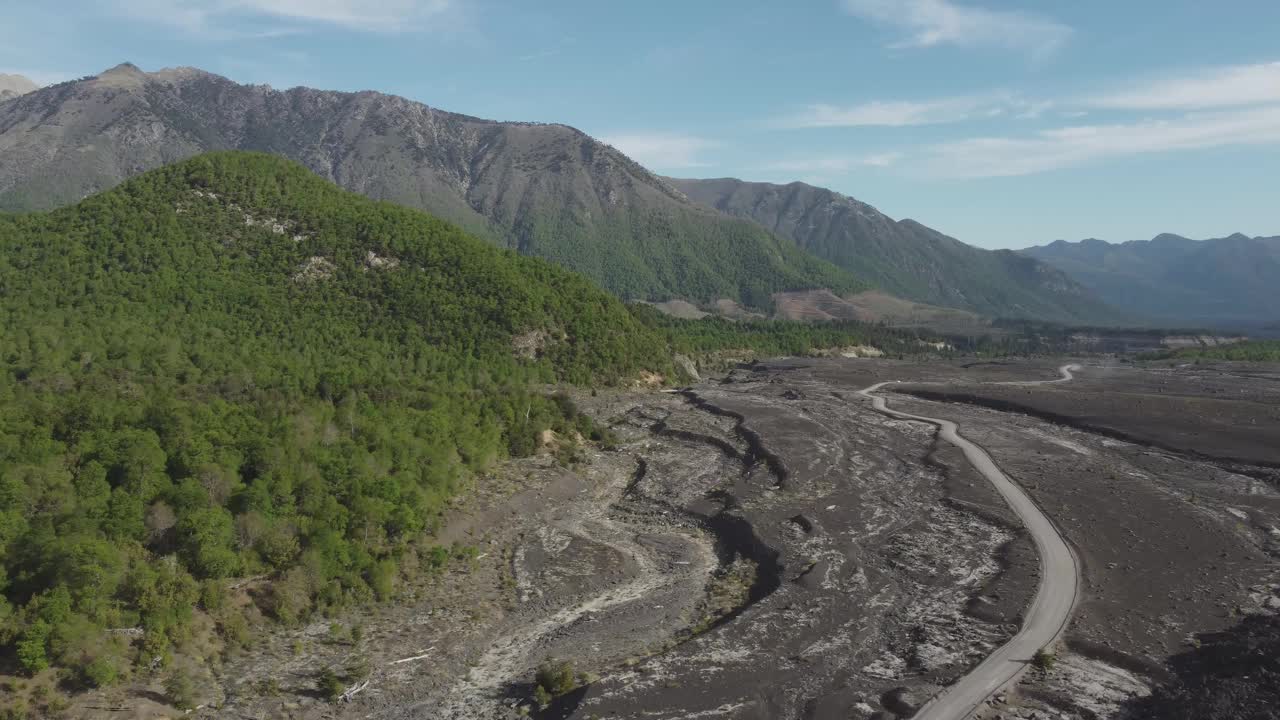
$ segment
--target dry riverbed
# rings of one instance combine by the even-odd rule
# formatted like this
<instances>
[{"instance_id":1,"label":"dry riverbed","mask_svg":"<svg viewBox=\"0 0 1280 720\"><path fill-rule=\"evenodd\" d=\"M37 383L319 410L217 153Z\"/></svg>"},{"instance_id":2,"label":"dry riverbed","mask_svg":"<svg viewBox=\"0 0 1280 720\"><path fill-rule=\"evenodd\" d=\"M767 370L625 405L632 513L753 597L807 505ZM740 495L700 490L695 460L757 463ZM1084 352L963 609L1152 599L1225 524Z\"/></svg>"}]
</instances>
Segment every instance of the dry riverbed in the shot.
<instances>
[{"instance_id":1,"label":"dry riverbed","mask_svg":"<svg viewBox=\"0 0 1280 720\"><path fill-rule=\"evenodd\" d=\"M1212 432L1226 433L1274 410L1269 394L1240 392L1266 380L1230 371L1177 381L1171 368L1104 371L1086 367L1073 382L1047 386L998 386L991 383L1055 378L1062 360L1008 364L920 364L867 359L778 362L742 368L679 393L607 393L579 398L580 405L619 434L616 449L587 448L570 468L547 455L510 463L476 485L438 540L475 548L439 577L408 587L400 602L293 630L271 630L252 653L231 656L214 669L208 706L195 716L259 718L886 718L905 717L1013 635L1037 583L1038 563L1032 544L1000 498L954 447L936 442L932 426L878 415L855 391L884 380L916 380L889 399L898 410L953 420L1039 503L1083 561L1083 596L1051 672L1029 674L984 711L989 717L1127 717L1159 682L1173 680L1168 659L1193 647L1197 633L1228 630L1245 617L1279 609L1280 495L1247 430L1224 459L1177 452L1181 424L1166 438L1121 437L1122 408L1101 428L1075 427L995 403L1045 397L1059 415L1069 409L1073 392L1119 392L1186 397L1193 408L1206 396L1250 398L1256 405L1223 407ZM345 703L324 703L313 690L316 672L356 663L367 669L367 683ZM540 709L533 701L535 671L552 657L572 663L579 687ZM966 398L930 396L941 388Z\"/></svg>"}]
</instances>

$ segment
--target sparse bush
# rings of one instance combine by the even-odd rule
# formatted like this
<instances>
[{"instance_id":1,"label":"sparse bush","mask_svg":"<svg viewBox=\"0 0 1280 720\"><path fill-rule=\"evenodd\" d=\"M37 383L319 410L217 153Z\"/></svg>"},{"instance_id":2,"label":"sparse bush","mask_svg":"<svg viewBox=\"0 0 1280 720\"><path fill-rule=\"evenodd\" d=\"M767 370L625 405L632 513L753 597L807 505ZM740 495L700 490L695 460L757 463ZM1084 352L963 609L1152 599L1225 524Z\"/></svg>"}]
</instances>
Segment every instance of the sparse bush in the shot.
<instances>
[{"instance_id":1,"label":"sparse bush","mask_svg":"<svg viewBox=\"0 0 1280 720\"><path fill-rule=\"evenodd\" d=\"M189 710L195 708L195 686L189 674L181 668L175 668L165 680L164 685L167 698L172 705L181 710Z\"/></svg>"},{"instance_id":2,"label":"sparse bush","mask_svg":"<svg viewBox=\"0 0 1280 720\"><path fill-rule=\"evenodd\" d=\"M1047 648L1042 648L1036 652L1032 659L1032 665L1043 672L1051 671L1055 667L1057 660L1056 656L1053 651Z\"/></svg>"},{"instance_id":3,"label":"sparse bush","mask_svg":"<svg viewBox=\"0 0 1280 720\"><path fill-rule=\"evenodd\" d=\"M357 656L348 661L346 668L346 676L349 681L356 682L368 678L371 672L371 666L367 658L361 656Z\"/></svg>"},{"instance_id":4,"label":"sparse bush","mask_svg":"<svg viewBox=\"0 0 1280 720\"><path fill-rule=\"evenodd\" d=\"M552 697L563 695L575 689L578 684L578 677L570 661L558 660L552 658L543 663L538 669L535 677L535 681L538 687L544 690Z\"/></svg>"},{"instance_id":5,"label":"sparse bush","mask_svg":"<svg viewBox=\"0 0 1280 720\"><path fill-rule=\"evenodd\" d=\"M326 700L333 701L339 698L345 690L345 685L342 679L330 668L324 668L317 674L316 681L316 687L319 692Z\"/></svg>"},{"instance_id":6,"label":"sparse bush","mask_svg":"<svg viewBox=\"0 0 1280 720\"><path fill-rule=\"evenodd\" d=\"M222 612L218 620L218 629L225 642L230 646L243 648L248 647L252 640L252 633L248 620L242 612L229 608Z\"/></svg>"},{"instance_id":7,"label":"sparse bush","mask_svg":"<svg viewBox=\"0 0 1280 720\"><path fill-rule=\"evenodd\" d=\"M118 682L120 673L115 658L100 656L91 661L84 667L82 672L85 682L93 687L102 688L111 686Z\"/></svg>"}]
</instances>

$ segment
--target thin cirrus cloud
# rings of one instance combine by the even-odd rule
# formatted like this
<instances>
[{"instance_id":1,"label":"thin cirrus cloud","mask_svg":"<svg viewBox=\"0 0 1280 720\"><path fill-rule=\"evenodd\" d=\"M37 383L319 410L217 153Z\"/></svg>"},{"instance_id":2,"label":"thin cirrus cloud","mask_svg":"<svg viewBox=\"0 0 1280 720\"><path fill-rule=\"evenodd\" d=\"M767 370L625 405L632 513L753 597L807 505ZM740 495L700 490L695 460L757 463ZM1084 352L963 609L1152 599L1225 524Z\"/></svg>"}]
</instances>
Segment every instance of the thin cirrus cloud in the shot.
<instances>
[{"instance_id":1,"label":"thin cirrus cloud","mask_svg":"<svg viewBox=\"0 0 1280 720\"><path fill-rule=\"evenodd\" d=\"M783 121L783 125L800 128L863 127L879 126L900 127L946 123L960 121L972 116L981 103L973 98L950 98L930 101L875 101L848 106L825 104L810 105L802 112Z\"/></svg>"},{"instance_id":2,"label":"thin cirrus cloud","mask_svg":"<svg viewBox=\"0 0 1280 720\"><path fill-rule=\"evenodd\" d=\"M1099 108L1139 110L1191 110L1256 105L1270 103L1280 103L1280 61L1259 64L1241 65L1207 69L1184 77L1168 78L1154 82L1134 85L1128 88L1090 99L1089 104Z\"/></svg>"},{"instance_id":3,"label":"thin cirrus cloud","mask_svg":"<svg viewBox=\"0 0 1280 720\"><path fill-rule=\"evenodd\" d=\"M660 132L627 132L605 135L599 139L603 142L610 145L647 167L661 169L682 169L706 167L711 164L702 158L704 152L718 146L717 142L696 136L678 133Z\"/></svg>"},{"instance_id":4,"label":"thin cirrus cloud","mask_svg":"<svg viewBox=\"0 0 1280 720\"><path fill-rule=\"evenodd\" d=\"M443 15L453 7L454 0L381 0L374 2L354 0L114 0L115 9L128 16L142 21L173 26L195 33L225 34L230 26L238 22L268 20L325 25L351 30L370 32L395 32L418 28L426 21ZM291 30L278 30L285 34Z\"/></svg>"},{"instance_id":5,"label":"thin cirrus cloud","mask_svg":"<svg viewBox=\"0 0 1280 720\"><path fill-rule=\"evenodd\" d=\"M946 0L843 0L843 7L849 14L887 26L895 27L906 33L905 37L890 46L897 48L923 48L948 45L967 48L992 47L1029 52L1034 56L1046 56L1061 47L1073 34L1072 28L1054 19L1022 12L994 10L959 4Z\"/></svg>"},{"instance_id":6,"label":"thin cirrus cloud","mask_svg":"<svg viewBox=\"0 0 1280 720\"><path fill-rule=\"evenodd\" d=\"M953 123L973 119L1006 116L1022 119L1038 118L1055 104L1049 101L1029 101L1006 94L992 94L981 96L956 97L921 101L874 101L846 106L827 104L813 104L796 114L782 120L780 126L796 128L879 127L904 127Z\"/></svg>"},{"instance_id":7,"label":"thin cirrus cloud","mask_svg":"<svg viewBox=\"0 0 1280 720\"><path fill-rule=\"evenodd\" d=\"M817 174L846 173L860 167L884 168L892 166L902 159L903 154L899 152L885 152L866 155L826 155L819 157L803 158L777 161L766 165L764 169L780 172Z\"/></svg>"},{"instance_id":8,"label":"thin cirrus cloud","mask_svg":"<svg viewBox=\"0 0 1280 720\"><path fill-rule=\"evenodd\" d=\"M935 145L925 151L920 168L928 176L944 178L974 178L1019 176L1084 165L1113 158L1137 155L1233 146L1280 144L1280 104L1245 109L1185 114L1177 118L1102 125L1073 126L1043 131L1031 136L1019 138L996 137L967 139Z\"/></svg>"}]
</instances>

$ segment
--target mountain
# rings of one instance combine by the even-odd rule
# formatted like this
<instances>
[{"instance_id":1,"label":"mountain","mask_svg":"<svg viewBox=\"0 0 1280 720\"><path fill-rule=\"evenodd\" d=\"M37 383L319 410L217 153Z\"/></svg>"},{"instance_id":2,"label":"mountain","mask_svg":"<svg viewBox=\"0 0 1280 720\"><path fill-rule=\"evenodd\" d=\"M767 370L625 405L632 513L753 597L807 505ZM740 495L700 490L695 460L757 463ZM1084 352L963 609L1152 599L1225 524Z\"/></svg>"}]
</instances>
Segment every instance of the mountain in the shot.
<instances>
[{"instance_id":1,"label":"mountain","mask_svg":"<svg viewBox=\"0 0 1280 720\"><path fill-rule=\"evenodd\" d=\"M773 292L811 288L851 291L863 287L850 274L805 253L751 223L732 220L691 202L674 188L616 150L568 126L490 121L442 111L399 97L372 92L349 93L243 85L190 67L146 73L127 62L100 75L37 90L0 106L0 210L46 209L75 201L139 173L210 150L234 149L264 151L293 159L343 187L364 195L429 211L495 243L578 270L627 299L663 300L676 297L700 301L728 298L766 308Z\"/></svg>"},{"instance_id":2,"label":"mountain","mask_svg":"<svg viewBox=\"0 0 1280 720\"><path fill-rule=\"evenodd\" d=\"M51 664L72 668L79 684L104 686L185 635L196 603L218 623L223 636L249 641L240 607L223 597L227 583L196 583L234 576L269 578L260 599L266 611L289 623L315 611L393 592L401 560L420 557L425 571L449 557L422 540L467 475L505 455L531 453L548 428L563 438L602 433L567 400L541 391L549 381L620 381L672 367L661 334L641 324L621 302L578 274L501 249L421 212L347 193L288 160L261 154L215 153L153 171L72 206L46 213L0 215L0 312L5 326L0 384L0 654L33 675ZM123 622L145 628L144 652L102 632Z\"/></svg>"},{"instance_id":3,"label":"mountain","mask_svg":"<svg viewBox=\"0 0 1280 720\"><path fill-rule=\"evenodd\" d=\"M0 103L35 90L39 87L34 82L23 76L17 75L0 73Z\"/></svg>"},{"instance_id":4,"label":"mountain","mask_svg":"<svg viewBox=\"0 0 1280 720\"><path fill-rule=\"evenodd\" d=\"M1092 238L1074 243L1060 240L1050 244L1021 251L1024 255L1048 262L1097 292L1104 300L1162 322L1185 325L1189 324L1248 328L1276 323L1280 318L1280 237L1251 237L1238 233L1227 237L1198 241L1171 234L1161 234L1150 240L1114 244Z\"/></svg>"},{"instance_id":5,"label":"mountain","mask_svg":"<svg viewBox=\"0 0 1280 720\"><path fill-rule=\"evenodd\" d=\"M832 191L798 182L784 185L726 179L667 179L691 199L734 217L751 220L893 295L928 304L965 309L990 316L1028 318L1073 323L1104 323L1123 319L1122 313L1105 305L1061 271L1011 251L991 251L972 247L912 220L895 221L869 205Z\"/></svg>"}]
</instances>

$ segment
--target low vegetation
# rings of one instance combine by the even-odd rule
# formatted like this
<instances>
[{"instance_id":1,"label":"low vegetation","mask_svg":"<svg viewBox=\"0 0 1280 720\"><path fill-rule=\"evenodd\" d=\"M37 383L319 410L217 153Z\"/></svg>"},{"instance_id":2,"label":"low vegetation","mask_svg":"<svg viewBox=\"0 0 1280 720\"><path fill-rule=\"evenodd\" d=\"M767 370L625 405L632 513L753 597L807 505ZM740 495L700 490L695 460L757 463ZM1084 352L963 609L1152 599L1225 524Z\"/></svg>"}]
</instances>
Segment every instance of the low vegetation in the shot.
<instances>
[{"instance_id":1,"label":"low vegetation","mask_svg":"<svg viewBox=\"0 0 1280 720\"><path fill-rule=\"evenodd\" d=\"M540 706L545 707L556 698L571 692L588 681L586 674L577 672L570 661L550 658L536 670L534 697Z\"/></svg>"},{"instance_id":2,"label":"low vegetation","mask_svg":"<svg viewBox=\"0 0 1280 720\"><path fill-rule=\"evenodd\" d=\"M1180 350L1146 355L1143 359L1160 360L1173 359L1194 361L1205 360L1256 362L1280 362L1280 340L1260 340L1258 341L1248 341L1227 345L1211 346L1181 349Z\"/></svg>"},{"instance_id":3,"label":"low vegetation","mask_svg":"<svg viewBox=\"0 0 1280 720\"><path fill-rule=\"evenodd\" d=\"M671 317L648 305L638 304L630 306L631 313L644 325L662 334L672 351L700 359L714 356L724 351L732 351L757 357L804 356L821 349L862 346L872 346L891 356L919 353L930 348L921 344L922 336L914 331L853 322L806 323L770 320L738 321L712 316L694 320Z\"/></svg>"},{"instance_id":4,"label":"low vegetation","mask_svg":"<svg viewBox=\"0 0 1280 720\"><path fill-rule=\"evenodd\" d=\"M1057 660L1056 654L1050 648L1040 648L1034 655L1031 662L1034 667L1043 672L1049 672L1056 666Z\"/></svg>"}]
</instances>

